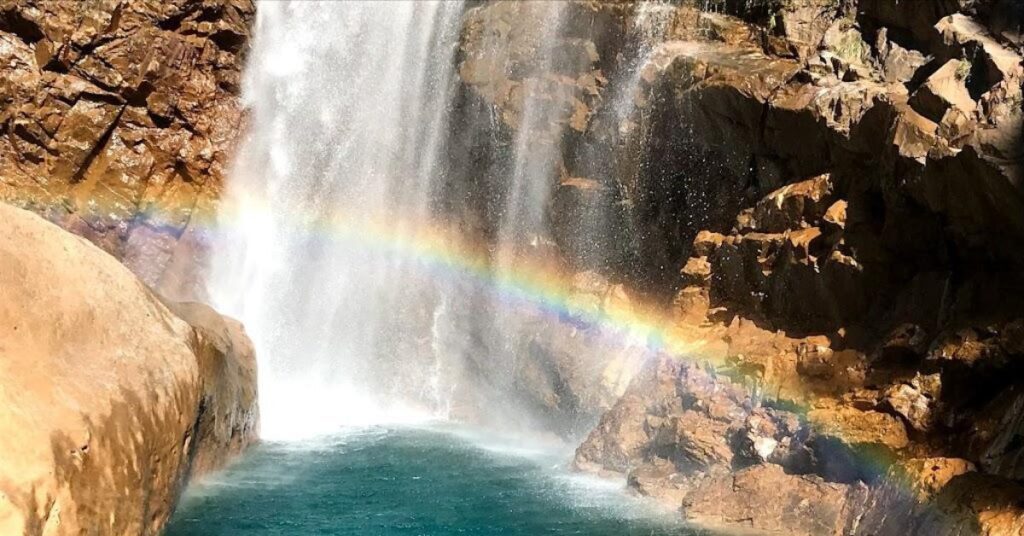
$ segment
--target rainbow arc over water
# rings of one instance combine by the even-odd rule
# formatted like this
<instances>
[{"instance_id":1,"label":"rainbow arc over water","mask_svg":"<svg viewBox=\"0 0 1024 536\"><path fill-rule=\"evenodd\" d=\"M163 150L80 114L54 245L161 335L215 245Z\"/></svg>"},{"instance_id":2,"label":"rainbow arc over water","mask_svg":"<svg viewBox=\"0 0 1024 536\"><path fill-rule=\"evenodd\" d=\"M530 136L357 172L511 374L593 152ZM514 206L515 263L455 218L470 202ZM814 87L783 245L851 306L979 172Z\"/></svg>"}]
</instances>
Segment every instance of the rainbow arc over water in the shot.
<instances>
[{"instance_id":1,"label":"rainbow arc over water","mask_svg":"<svg viewBox=\"0 0 1024 536\"><path fill-rule=\"evenodd\" d=\"M665 355L680 360L706 365L714 369L731 367L735 364L707 350L709 341L700 339L700 331L683 323L662 306L646 303L635 297L605 300L598 306L580 298L582 292L574 278L576 274L559 262L548 257L530 258L522 254L510 262L496 263L493 249L465 239L458 229L443 225L397 225L390 220L351 217L337 212L330 217L314 217L297 214L292 224L301 232L309 233L319 240L342 241L360 248L371 248L405 260L433 278L472 281L490 290L510 307L527 307L551 317L553 321L570 322L600 331L603 335L622 338L624 344L642 343L654 355ZM251 198L246 208L246 221L225 204L218 206L219 212L197 209L191 216L189 226L193 232L212 238L229 239L263 211L253 209ZM858 463L869 465L874 473L881 473L897 459L895 454L885 449L867 449L859 457ZM786 402L786 409L805 415L815 406L815 394L807 391ZM171 221L173 213L164 214L152 205L142 221ZM828 434L845 436L842 423L827 423ZM781 390L781 386L770 385L770 380L757 386L760 392L770 394ZM103 207L93 201L88 208L92 213L103 212ZM52 213L67 210L62 203Z\"/></svg>"}]
</instances>

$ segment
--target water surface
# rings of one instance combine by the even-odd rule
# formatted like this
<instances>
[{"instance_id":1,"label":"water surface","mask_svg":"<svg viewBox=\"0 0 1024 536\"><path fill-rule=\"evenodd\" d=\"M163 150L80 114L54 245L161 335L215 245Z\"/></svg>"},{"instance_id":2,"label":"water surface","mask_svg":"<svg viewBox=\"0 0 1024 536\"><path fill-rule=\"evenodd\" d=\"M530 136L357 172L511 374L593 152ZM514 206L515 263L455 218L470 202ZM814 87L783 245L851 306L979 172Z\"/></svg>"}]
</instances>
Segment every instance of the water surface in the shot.
<instances>
[{"instance_id":1,"label":"water surface","mask_svg":"<svg viewBox=\"0 0 1024 536\"><path fill-rule=\"evenodd\" d=\"M374 427L300 443L265 443L256 447L230 469L189 489L169 527L168 535L443 535L533 535L643 536L696 534L677 524L675 516L650 502L627 495L620 483L571 473L564 469L568 451L514 446L451 429Z\"/></svg>"}]
</instances>

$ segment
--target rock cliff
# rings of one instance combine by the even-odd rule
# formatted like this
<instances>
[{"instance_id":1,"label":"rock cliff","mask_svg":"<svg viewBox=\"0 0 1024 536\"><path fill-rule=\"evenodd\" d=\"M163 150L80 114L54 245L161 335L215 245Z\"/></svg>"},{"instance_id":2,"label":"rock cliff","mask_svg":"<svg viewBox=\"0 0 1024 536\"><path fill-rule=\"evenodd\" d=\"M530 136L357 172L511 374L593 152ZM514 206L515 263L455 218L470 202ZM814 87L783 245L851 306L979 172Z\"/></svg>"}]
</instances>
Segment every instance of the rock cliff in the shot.
<instances>
[{"instance_id":1,"label":"rock cliff","mask_svg":"<svg viewBox=\"0 0 1024 536\"><path fill-rule=\"evenodd\" d=\"M84 236L124 262L148 284L171 296L196 299L192 269L204 244L204 222L218 196L229 153L243 120L239 105L240 71L256 6L249 0L100 1L74 2L60 0L0 1L0 58L6 69L0 88L0 120L4 134L0 140L0 200L40 213L63 227Z\"/></svg>"},{"instance_id":2,"label":"rock cliff","mask_svg":"<svg viewBox=\"0 0 1024 536\"><path fill-rule=\"evenodd\" d=\"M491 130L455 138L469 165L455 210L486 236L494 222L493 203L473 201L476 194L512 187L472 178L507 175L508 151L524 128L532 128L533 149L550 152L550 241L576 270L595 270L674 311L676 326L704 344L700 355L663 357L648 365L576 452L578 468L625 474L636 490L668 500L689 518L707 525L770 532L816 534L925 532L1018 534L1022 525L1019 425L1021 341L1024 190L1023 7L1009 0L896 2L866 0L721 1L644 5L606 1L577 1L562 6L554 36L542 36L543 8L533 4L480 4L468 11L461 46L461 127ZM527 126L523 121L527 90L533 92L544 120ZM592 235L595 220L625 232Z\"/></svg>"},{"instance_id":3,"label":"rock cliff","mask_svg":"<svg viewBox=\"0 0 1024 536\"><path fill-rule=\"evenodd\" d=\"M115 257L27 213L0 203L4 229L0 242L0 315L2 319L0 393L5 410L0 413L0 532L7 534L154 534L160 532L188 479L219 467L256 439L257 416L254 350L240 325L199 304L169 302L146 287L173 299L198 299L196 274L206 245L205 233L243 117L238 101L240 70L256 6L249 1L74 1L0 1L0 54L6 70L0 85L0 201L30 210L89 241Z\"/></svg>"},{"instance_id":4,"label":"rock cliff","mask_svg":"<svg viewBox=\"0 0 1024 536\"><path fill-rule=\"evenodd\" d=\"M164 304L121 264L95 246L27 212L0 203L4 231L0 236L0 423L0 532L7 534L157 534L167 520L185 484L193 477L222 465L256 438L258 417L253 349L240 325L196 304Z\"/></svg>"}]
</instances>

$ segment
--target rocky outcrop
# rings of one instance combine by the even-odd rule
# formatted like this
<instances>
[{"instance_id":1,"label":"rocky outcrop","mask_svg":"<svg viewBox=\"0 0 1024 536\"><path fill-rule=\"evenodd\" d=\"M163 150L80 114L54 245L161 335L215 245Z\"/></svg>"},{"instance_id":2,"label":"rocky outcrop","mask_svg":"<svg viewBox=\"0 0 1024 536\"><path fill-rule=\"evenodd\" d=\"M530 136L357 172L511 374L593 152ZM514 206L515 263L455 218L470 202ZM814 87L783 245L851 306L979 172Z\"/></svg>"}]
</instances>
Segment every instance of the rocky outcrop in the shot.
<instances>
[{"instance_id":1,"label":"rocky outcrop","mask_svg":"<svg viewBox=\"0 0 1024 536\"><path fill-rule=\"evenodd\" d=\"M197 248L203 248L204 223L211 217L211 206L218 197L228 157L243 118L239 106L240 70L255 9L250 0L143 2L114 0L85 3L58 0L0 1L0 54L7 73L0 85L2 136L0 143L0 200L34 211L93 242L121 260L150 285L180 297L194 296L187 267Z\"/></svg>"},{"instance_id":2,"label":"rocky outcrop","mask_svg":"<svg viewBox=\"0 0 1024 536\"><path fill-rule=\"evenodd\" d=\"M565 322L552 320L551 314L529 306L521 307L506 300L491 302L479 299L471 308L445 311L454 327L449 330L435 331L433 343L448 349L473 348L467 354L460 381L465 386L453 392L452 417L460 420L498 425L506 429L536 430L540 428L568 439L576 439L587 433L599 417L615 405L645 360L644 334L610 334L598 322L585 320L605 317L612 311L623 313L631 310L631 303L622 285L611 284L608 279L594 272L581 272L571 282L573 292L567 298L565 305ZM496 407L493 401L497 398L506 402ZM481 319L494 319L492 324Z\"/></svg>"},{"instance_id":3,"label":"rocky outcrop","mask_svg":"<svg viewBox=\"0 0 1024 536\"><path fill-rule=\"evenodd\" d=\"M255 363L252 347L239 324L199 305L164 304L119 262L91 244L27 212L0 203L4 232L0 238L0 397L0 532L7 534L156 534L167 521L186 482L200 474L218 467L255 440L257 429Z\"/></svg>"},{"instance_id":4,"label":"rocky outcrop","mask_svg":"<svg viewBox=\"0 0 1024 536\"><path fill-rule=\"evenodd\" d=\"M1024 15L1016 1L893 2L869 0L678 2L665 17L616 2L570 2L573 19L602 21L592 33L570 25L557 37L587 50L555 68L531 59L541 47L527 17L501 16L503 30L486 43L473 31L462 38L463 112L504 119L489 139L515 140L526 126L513 120L516 102L494 87L526 87L529 79L560 80L558 89L535 84L534 92L561 110L543 115L555 125L543 131L551 148L551 239L568 265L600 272L632 293L651 297L672 311L672 325L703 345L683 363L661 360L643 371L576 452L577 467L626 475L632 488L678 505L692 519L768 532L869 534L911 532L1013 534L1019 532L1020 503L1009 499L1021 482L1019 329L1024 310L1014 297L1024 289L1022 157ZM472 145L478 170L502 170L503 148ZM954 474L908 500L907 486L949 466ZM579 246L596 219L628 231ZM475 6L466 19L480 21L517 7ZM813 496L830 504L795 517L785 515L800 504ZM494 50L514 50L531 69L519 69L515 59L493 57ZM476 210L474 222L492 217L488 210Z\"/></svg>"},{"instance_id":5,"label":"rocky outcrop","mask_svg":"<svg viewBox=\"0 0 1024 536\"><path fill-rule=\"evenodd\" d=\"M744 530L762 534L788 534L804 536L843 535L849 507L848 503L851 490L847 486L823 481L820 477L787 474L778 465L762 464L706 480L682 503L686 519L701 526L728 531Z\"/></svg>"}]
</instances>

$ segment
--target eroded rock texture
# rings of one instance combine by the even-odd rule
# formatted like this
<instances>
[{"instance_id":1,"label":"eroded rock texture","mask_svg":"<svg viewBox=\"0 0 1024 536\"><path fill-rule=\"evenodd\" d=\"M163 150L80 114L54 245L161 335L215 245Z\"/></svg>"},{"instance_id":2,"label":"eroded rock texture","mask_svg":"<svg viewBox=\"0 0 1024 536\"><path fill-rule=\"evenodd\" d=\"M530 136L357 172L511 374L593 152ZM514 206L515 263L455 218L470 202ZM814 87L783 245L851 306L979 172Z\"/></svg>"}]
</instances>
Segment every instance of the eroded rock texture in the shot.
<instances>
[{"instance_id":1,"label":"eroded rock texture","mask_svg":"<svg viewBox=\"0 0 1024 536\"><path fill-rule=\"evenodd\" d=\"M167 307L119 262L85 240L68 233L30 213L0 203L4 231L0 236L0 421L0 530L5 534L157 534L167 520L186 481L223 464L256 438L257 421L255 361L252 347L240 325L196 304L180 304Z\"/></svg>"},{"instance_id":2,"label":"eroded rock texture","mask_svg":"<svg viewBox=\"0 0 1024 536\"><path fill-rule=\"evenodd\" d=\"M523 130L523 88L539 93L546 109L534 147L550 152L549 242L575 268L593 270L673 308L679 329L705 344L689 365L662 361L641 372L576 453L579 468L628 474L631 486L679 506L687 517L709 524L772 532L815 534L885 534L907 532L1018 534L1024 513L1017 494L1020 484L1021 342L1024 222L1023 7L1003 0L912 2L861 0L720 1L648 6L584 0L562 7L566 22L541 44L535 5L478 4L468 12L462 41L460 125L478 129L453 145L469 154L470 176L496 177L513 165L507 153ZM508 185L467 179L454 210L487 236ZM813 496L830 506L800 510Z\"/></svg>"},{"instance_id":3,"label":"eroded rock texture","mask_svg":"<svg viewBox=\"0 0 1024 536\"><path fill-rule=\"evenodd\" d=\"M0 142L0 200L32 210L92 241L121 260L150 285L176 296L192 296L187 266L203 242L202 224L219 192L228 156L242 119L237 99L241 65L255 8L250 0L98 1L12 0L0 2L0 57L6 72L0 84L0 120L4 129ZM176 263L182 268L167 272L175 257L189 261Z\"/></svg>"}]
</instances>

